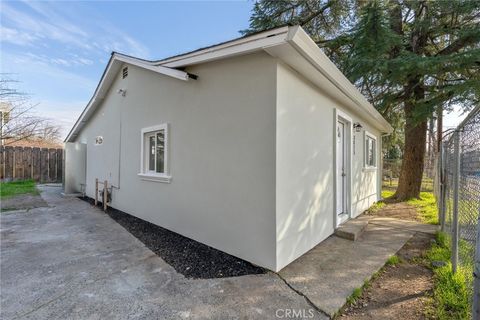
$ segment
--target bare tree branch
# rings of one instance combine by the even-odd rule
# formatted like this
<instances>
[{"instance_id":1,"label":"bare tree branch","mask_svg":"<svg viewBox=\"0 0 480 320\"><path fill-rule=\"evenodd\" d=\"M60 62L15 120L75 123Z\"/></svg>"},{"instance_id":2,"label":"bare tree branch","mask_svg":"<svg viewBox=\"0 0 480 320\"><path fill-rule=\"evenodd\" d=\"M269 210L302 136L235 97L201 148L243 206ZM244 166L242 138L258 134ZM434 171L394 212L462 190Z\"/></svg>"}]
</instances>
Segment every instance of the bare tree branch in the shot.
<instances>
[{"instance_id":1,"label":"bare tree branch","mask_svg":"<svg viewBox=\"0 0 480 320\"><path fill-rule=\"evenodd\" d=\"M11 79L7 74L0 74L0 144L12 144L18 141L32 139L50 141L59 141L60 135L60 127L50 120L36 115L35 110L38 104L32 103L30 97L25 93L18 90L15 85L20 81Z\"/></svg>"}]
</instances>

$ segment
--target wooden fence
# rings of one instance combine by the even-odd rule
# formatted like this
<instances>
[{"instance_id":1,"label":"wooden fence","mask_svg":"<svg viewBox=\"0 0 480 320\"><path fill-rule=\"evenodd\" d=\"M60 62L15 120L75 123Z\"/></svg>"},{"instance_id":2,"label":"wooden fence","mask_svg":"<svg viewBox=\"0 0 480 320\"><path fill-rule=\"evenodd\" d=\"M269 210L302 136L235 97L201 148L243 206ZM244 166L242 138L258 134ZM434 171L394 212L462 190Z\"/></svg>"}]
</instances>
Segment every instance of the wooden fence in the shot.
<instances>
[{"instance_id":1,"label":"wooden fence","mask_svg":"<svg viewBox=\"0 0 480 320\"><path fill-rule=\"evenodd\" d=\"M38 182L61 182L63 173L63 149L53 149L33 147L22 147L0 146L0 181L25 180L32 179Z\"/></svg>"}]
</instances>

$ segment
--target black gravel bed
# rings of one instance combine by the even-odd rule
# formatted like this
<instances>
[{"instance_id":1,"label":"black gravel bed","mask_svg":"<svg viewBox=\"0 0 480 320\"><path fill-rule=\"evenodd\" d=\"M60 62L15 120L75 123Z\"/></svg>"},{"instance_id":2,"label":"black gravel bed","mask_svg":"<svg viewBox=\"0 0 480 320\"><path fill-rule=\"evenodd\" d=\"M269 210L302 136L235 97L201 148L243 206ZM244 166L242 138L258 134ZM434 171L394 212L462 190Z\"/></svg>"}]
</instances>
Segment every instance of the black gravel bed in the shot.
<instances>
[{"instance_id":1,"label":"black gravel bed","mask_svg":"<svg viewBox=\"0 0 480 320\"><path fill-rule=\"evenodd\" d=\"M108 208L107 213L110 217L122 226L170 265L179 273L183 274L186 278L199 279L205 279L231 277L256 274L263 274L267 272L266 269L256 266L246 261L181 235L113 208ZM79 198L94 205L94 200L87 197Z\"/></svg>"}]
</instances>

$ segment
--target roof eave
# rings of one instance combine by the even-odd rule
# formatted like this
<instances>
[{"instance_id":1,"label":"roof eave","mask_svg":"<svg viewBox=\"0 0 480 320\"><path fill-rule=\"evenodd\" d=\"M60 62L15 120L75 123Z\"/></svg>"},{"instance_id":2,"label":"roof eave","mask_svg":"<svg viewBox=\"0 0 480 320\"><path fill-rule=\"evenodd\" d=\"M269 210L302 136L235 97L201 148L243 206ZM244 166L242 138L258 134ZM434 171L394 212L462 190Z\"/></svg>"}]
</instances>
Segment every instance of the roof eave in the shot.
<instances>
[{"instance_id":1,"label":"roof eave","mask_svg":"<svg viewBox=\"0 0 480 320\"><path fill-rule=\"evenodd\" d=\"M95 108L103 99L114 78L108 77L114 64L125 63L135 65L139 67L186 81L190 78L189 74L183 71L175 69L201 63L245 54L256 51L263 50L271 54L275 49L287 46L291 47L330 82L334 85L336 89L351 101L351 108L366 112L374 126L385 133L391 133L394 129L329 59L300 26L291 27L285 26L259 33L252 36L241 38L189 53L158 61L149 61L117 53L113 53L92 98L64 141L69 142L76 137L86 121L85 117L91 114ZM105 81L106 77L110 81Z\"/></svg>"},{"instance_id":2,"label":"roof eave","mask_svg":"<svg viewBox=\"0 0 480 320\"><path fill-rule=\"evenodd\" d=\"M91 114L95 111L96 107L101 103L112 84L122 65L129 64L183 81L188 81L192 76L186 72L163 66L156 66L153 62L149 62L145 60L135 58L125 55L119 53L113 52L92 97L63 142L71 142L76 138Z\"/></svg>"},{"instance_id":3,"label":"roof eave","mask_svg":"<svg viewBox=\"0 0 480 320\"><path fill-rule=\"evenodd\" d=\"M263 50L272 55L282 60L286 58L275 54L276 49L288 46L293 47L300 56L317 70L329 81L335 86L335 88L351 101L351 108L360 111L364 111L371 119L372 124L381 131L387 133L392 132L393 128L383 117L366 99L358 90L338 69L300 26L286 26L256 34L250 37L246 37L227 42L216 46L210 47L159 61L158 65L170 67L174 68L179 67L184 67L245 54L256 51Z\"/></svg>"},{"instance_id":4,"label":"roof eave","mask_svg":"<svg viewBox=\"0 0 480 320\"><path fill-rule=\"evenodd\" d=\"M258 33L254 35L230 41L214 46L184 54L162 60L155 64L174 68L187 66L230 57L251 52L257 51L270 46L278 45L285 42L287 36L290 28L286 26Z\"/></svg>"},{"instance_id":5,"label":"roof eave","mask_svg":"<svg viewBox=\"0 0 480 320\"><path fill-rule=\"evenodd\" d=\"M302 28L298 26L290 27L290 28L286 42L288 43L301 55L339 90L352 101L355 106L359 107L369 115L373 120L375 127L385 133L390 133L394 130L392 127L383 117L345 76L323 52L313 40L308 35Z\"/></svg>"}]
</instances>

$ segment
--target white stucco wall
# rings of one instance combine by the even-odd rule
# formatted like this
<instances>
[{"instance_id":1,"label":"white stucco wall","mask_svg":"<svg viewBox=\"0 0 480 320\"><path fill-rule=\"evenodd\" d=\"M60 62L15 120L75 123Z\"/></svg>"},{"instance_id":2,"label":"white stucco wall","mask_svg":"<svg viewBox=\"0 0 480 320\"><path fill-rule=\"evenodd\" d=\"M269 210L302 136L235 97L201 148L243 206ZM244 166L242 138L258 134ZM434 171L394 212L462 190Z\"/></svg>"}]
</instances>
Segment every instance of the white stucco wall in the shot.
<instances>
[{"instance_id":1,"label":"white stucco wall","mask_svg":"<svg viewBox=\"0 0 480 320\"><path fill-rule=\"evenodd\" d=\"M74 143L66 142L64 149L64 177L63 186L65 194L70 194L82 192L82 184L84 185L86 181L86 144L78 143L79 142Z\"/></svg>"},{"instance_id":2,"label":"white stucco wall","mask_svg":"<svg viewBox=\"0 0 480 320\"><path fill-rule=\"evenodd\" d=\"M113 207L254 263L272 269L276 267L275 232L275 82L276 60L264 53L259 53L205 64L188 68L188 72L198 75L200 79L185 82L132 66L126 79L117 78L102 105L76 140L87 143L87 196L94 197L94 178L106 179L119 188L113 191ZM162 183L143 180L136 175L140 172L140 129L163 123L169 123L169 165L172 178L171 183ZM96 135L104 136L104 143L100 146L94 145ZM119 88L128 90L125 98L116 92Z\"/></svg>"},{"instance_id":3,"label":"white stucco wall","mask_svg":"<svg viewBox=\"0 0 480 320\"><path fill-rule=\"evenodd\" d=\"M115 186L112 203L113 207L269 269L279 270L333 233L335 227L334 142L335 110L339 110L377 137L377 150L380 150L380 132L368 124L368 119L342 106L328 93L324 93L296 72L265 53L258 53L189 67L187 71L199 76L198 80L185 82L129 65L129 76L123 80L119 74L103 103L81 132L76 142L87 143L87 196L94 197L94 178L108 181ZM169 162L171 183L146 181L139 178L141 129L165 123L169 123ZM377 170L364 170L364 131L355 134L355 151L352 155L351 181L351 216L355 217L380 198ZM103 145L95 146L96 136L103 136ZM117 93L118 89L127 89L125 98Z\"/></svg>"},{"instance_id":4,"label":"white stucco wall","mask_svg":"<svg viewBox=\"0 0 480 320\"><path fill-rule=\"evenodd\" d=\"M280 63L277 70L276 182L277 271L300 256L333 233L335 226L335 191L334 126L336 126L335 109L339 110L351 118L353 122L360 122L366 130L375 135L378 142L381 138L379 131L370 126L361 116L342 106L326 93L323 92L287 66ZM377 170L364 170L364 131L360 133L352 133L355 137L355 149L352 155L351 216L354 217L360 214L380 198L377 186ZM379 163L379 154L376 161Z\"/></svg>"}]
</instances>

